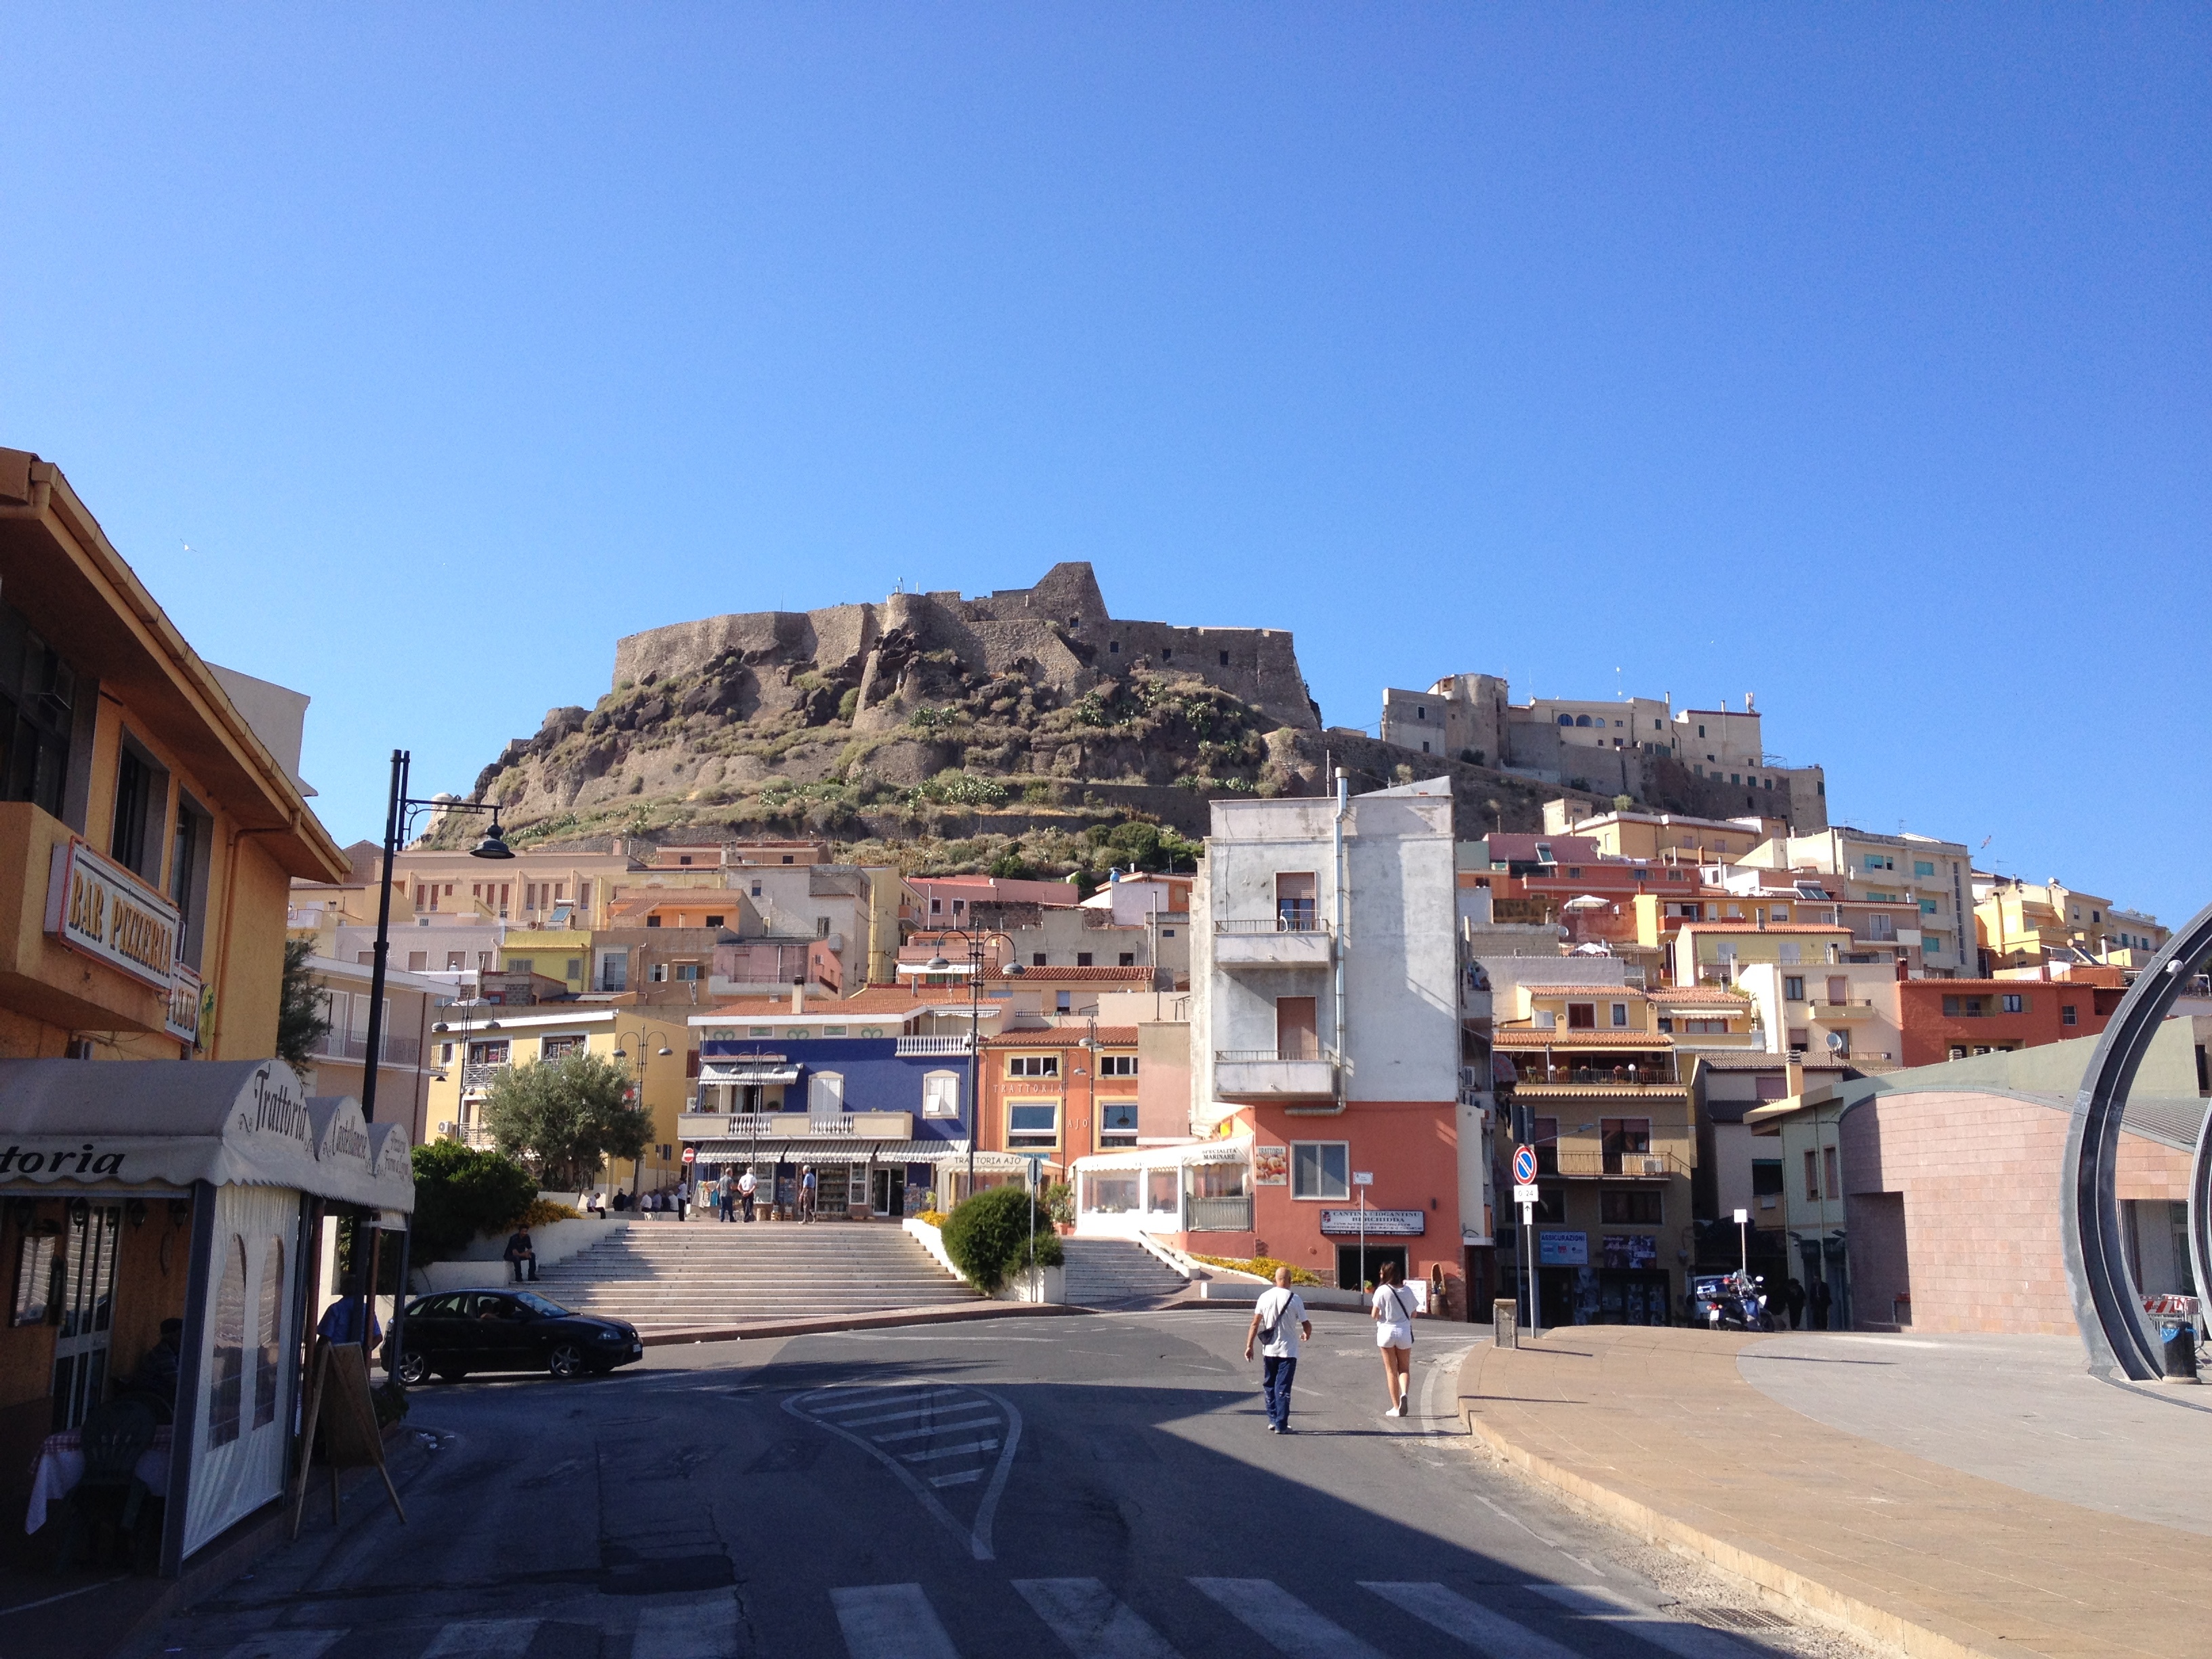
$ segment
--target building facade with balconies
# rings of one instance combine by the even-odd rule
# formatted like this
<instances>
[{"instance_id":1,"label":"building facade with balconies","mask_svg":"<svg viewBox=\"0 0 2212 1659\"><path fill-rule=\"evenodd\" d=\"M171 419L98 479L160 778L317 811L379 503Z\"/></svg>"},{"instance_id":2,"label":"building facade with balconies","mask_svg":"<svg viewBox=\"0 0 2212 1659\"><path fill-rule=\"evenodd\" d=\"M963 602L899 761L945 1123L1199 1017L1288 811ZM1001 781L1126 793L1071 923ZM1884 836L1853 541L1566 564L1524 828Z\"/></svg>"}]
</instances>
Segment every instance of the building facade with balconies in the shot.
<instances>
[{"instance_id":1,"label":"building facade with balconies","mask_svg":"<svg viewBox=\"0 0 2212 1659\"><path fill-rule=\"evenodd\" d=\"M1344 1285L1359 1279L1363 1226L1366 1278L1387 1258L1413 1273L1443 1278L1452 1297L1463 1297L1457 1106L1461 1044L1452 800L1446 785L1429 782L1347 798L1213 802L1206 859L1191 894L1194 1122L1202 1133L1251 1137L1252 1231L1192 1246L1222 1255L1273 1255Z\"/></svg>"},{"instance_id":2,"label":"building facade with balconies","mask_svg":"<svg viewBox=\"0 0 2212 1659\"><path fill-rule=\"evenodd\" d=\"M380 1037L376 1107L380 1120L408 1122L410 1145L421 1145L431 1138L430 1092L434 1066L430 1031L453 994L442 981L388 969ZM328 1024L301 1071L302 1081L315 1096L362 1096L369 1062L368 1035L372 967L351 961L310 956L306 965Z\"/></svg>"}]
</instances>

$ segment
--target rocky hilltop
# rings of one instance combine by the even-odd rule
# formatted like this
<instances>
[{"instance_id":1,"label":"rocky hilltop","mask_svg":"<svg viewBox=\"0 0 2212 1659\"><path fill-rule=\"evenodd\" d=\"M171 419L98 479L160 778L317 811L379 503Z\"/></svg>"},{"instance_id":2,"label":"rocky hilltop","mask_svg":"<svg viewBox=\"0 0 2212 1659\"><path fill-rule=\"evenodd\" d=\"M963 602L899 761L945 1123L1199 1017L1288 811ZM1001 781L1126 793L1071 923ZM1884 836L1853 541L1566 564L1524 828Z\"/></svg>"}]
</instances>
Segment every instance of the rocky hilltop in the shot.
<instances>
[{"instance_id":1,"label":"rocky hilltop","mask_svg":"<svg viewBox=\"0 0 2212 1659\"><path fill-rule=\"evenodd\" d=\"M917 871L979 868L1058 874L1118 862L1156 863L1191 851L1179 837L1203 835L1210 797L1323 793L1331 765L1347 768L1358 789L1447 771L1468 811L1468 830L1537 827L1542 797L1577 793L1407 751L1352 731L1323 731L1286 630L1182 626L1113 617L1088 563L1061 563L1034 586L965 599L955 592L895 593L880 603L723 616L648 630L618 641L612 687L594 706L554 708L534 737L514 739L477 781L473 799L497 800L518 843L582 841L615 834L671 840L811 833Z\"/></svg>"}]
</instances>

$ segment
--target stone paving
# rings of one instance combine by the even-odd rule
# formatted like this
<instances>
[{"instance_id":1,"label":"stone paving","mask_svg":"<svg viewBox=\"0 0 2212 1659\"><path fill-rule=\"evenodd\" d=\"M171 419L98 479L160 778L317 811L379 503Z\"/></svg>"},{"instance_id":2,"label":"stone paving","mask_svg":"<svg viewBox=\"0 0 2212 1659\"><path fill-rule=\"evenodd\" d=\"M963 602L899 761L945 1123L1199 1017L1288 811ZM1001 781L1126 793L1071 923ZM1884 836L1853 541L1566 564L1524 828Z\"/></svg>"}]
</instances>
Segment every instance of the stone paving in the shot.
<instances>
[{"instance_id":1,"label":"stone paving","mask_svg":"<svg viewBox=\"0 0 2212 1659\"><path fill-rule=\"evenodd\" d=\"M2193 1409L2199 1389L2172 1388L2170 1398L2065 1376L2055 1349L2022 1357L1993 1349L1903 1347L1928 1339L1847 1336L1747 1337L1679 1328L1585 1327L1553 1333L1530 1348L1473 1351L1461 1371L1461 1408L1475 1435L1510 1461L1647 1535L1696 1551L1775 1592L1921 1655L2212 1656L2212 1627L2203 1613L2205 1474L2212 1467L2212 1419ZM2162 1455L2179 1473L2096 1508L2067 1499L2128 1482ZM2063 1442L2095 1419L2094 1433L2069 1455ZM2003 1425L2036 1413L2012 1445Z\"/></svg>"}]
</instances>

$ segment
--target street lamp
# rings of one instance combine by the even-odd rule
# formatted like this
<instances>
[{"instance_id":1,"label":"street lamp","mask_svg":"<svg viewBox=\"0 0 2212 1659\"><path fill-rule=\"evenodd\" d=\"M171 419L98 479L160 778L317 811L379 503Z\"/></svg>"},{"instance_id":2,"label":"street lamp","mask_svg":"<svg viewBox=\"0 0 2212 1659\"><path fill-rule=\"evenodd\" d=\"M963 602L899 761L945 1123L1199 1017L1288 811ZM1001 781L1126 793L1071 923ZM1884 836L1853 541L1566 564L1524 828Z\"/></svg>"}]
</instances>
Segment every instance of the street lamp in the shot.
<instances>
[{"instance_id":1,"label":"street lamp","mask_svg":"<svg viewBox=\"0 0 2212 1659\"><path fill-rule=\"evenodd\" d=\"M953 965L943 953L946 939L959 937L966 945L969 971L971 1009L969 1091L969 1142L965 1197L975 1195L976 1146L981 1132L981 1108L979 1079L980 1026L980 987L988 945L991 940L1003 940L1011 954L1017 947L1009 935L989 930L951 929L937 932L935 940L938 954L924 965L927 972L946 972ZM1019 961L1010 961L1006 971L1009 976L1020 976L1024 971Z\"/></svg>"},{"instance_id":2,"label":"street lamp","mask_svg":"<svg viewBox=\"0 0 2212 1659\"><path fill-rule=\"evenodd\" d=\"M646 1076L649 1059L645 1048L650 1038L649 1034L641 1028L635 1031L617 1033L617 1046L611 1056L618 1060L627 1060L629 1053L620 1045L624 1040L634 1038L638 1045L637 1110L649 1114L645 1095ZM633 1190L632 1197L635 1203L641 1187L641 1155L634 1164ZM661 1045L655 1052L660 1057L670 1057L674 1052L666 1043L665 1031L659 1034Z\"/></svg>"}]
</instances>

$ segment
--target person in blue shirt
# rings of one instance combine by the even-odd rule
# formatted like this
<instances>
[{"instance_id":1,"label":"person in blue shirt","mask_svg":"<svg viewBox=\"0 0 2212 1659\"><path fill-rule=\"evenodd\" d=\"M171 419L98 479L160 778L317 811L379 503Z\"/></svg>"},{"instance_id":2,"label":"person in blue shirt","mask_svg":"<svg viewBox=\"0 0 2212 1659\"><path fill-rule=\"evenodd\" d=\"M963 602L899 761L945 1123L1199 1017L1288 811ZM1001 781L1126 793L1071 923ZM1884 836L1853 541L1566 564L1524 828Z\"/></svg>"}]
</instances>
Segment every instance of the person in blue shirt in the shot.
<instances>
[{"instance_id":1,"label":"person in blue shirt","mask_svg":"<svg viewBox=\"0 0 2212 1659\"><path fill-rule=\"evenodd\" d=\"M362 1341L361 1325L365 1314L368 1337L364 1348L373 1350L381 1339L380 1327L374 1313L373 1299L362 1297L359 1279L349 1276L342 1284L337 1296L316 1325L318 1335L327 1343L354 1343Z\"/></svg>"}]
</instances>

